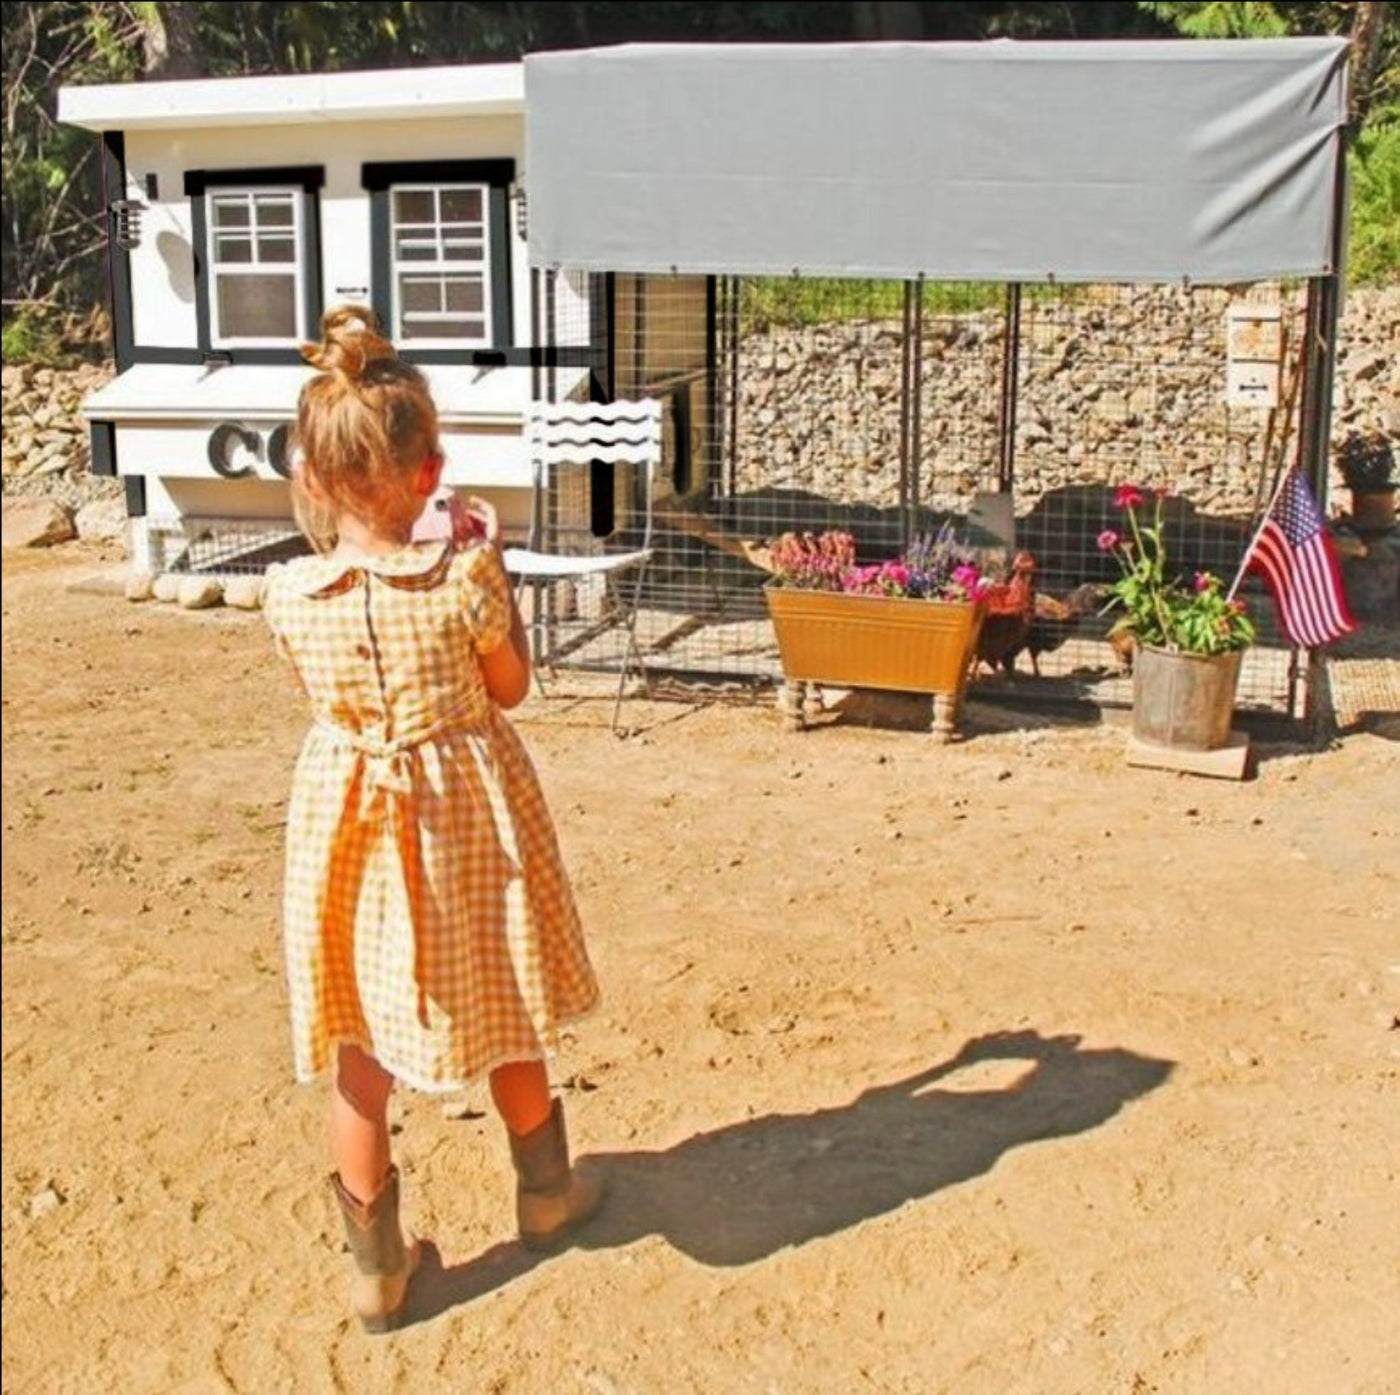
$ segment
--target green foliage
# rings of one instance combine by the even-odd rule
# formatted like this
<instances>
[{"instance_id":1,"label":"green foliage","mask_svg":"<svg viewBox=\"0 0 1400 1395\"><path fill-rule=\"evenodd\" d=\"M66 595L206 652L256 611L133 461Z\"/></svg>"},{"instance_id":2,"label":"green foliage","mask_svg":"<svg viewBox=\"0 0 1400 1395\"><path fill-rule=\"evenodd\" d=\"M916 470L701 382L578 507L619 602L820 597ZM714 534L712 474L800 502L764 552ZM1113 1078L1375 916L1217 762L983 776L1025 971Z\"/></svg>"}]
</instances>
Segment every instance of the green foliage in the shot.
<instances>
[{"instance_id":1,"label":"green foliage","mask_svg":"<svg viewBox=\"0 0 1400 1395\"><path fill-rule=\"evenodd\" d=\"M904 282L797 276L766 278L744 278L741 289L741 311L745 323L759 329L806 326L834 322L902 320L905 292ZM1005 286L997 283L954 283L928 282L922 286L922 305L924 316L970 315L1001 306L1006 294Z\"/></svg>"},{"instance_id":2,"label":"green foliage","mask_svg":"<svg viewBox=\"0 0 1400 1395\"><path fill-rule=\"evenodd\" d=\"M0 361L5 364L28 363L55 365L66 362L71 356L65 344L57 317L48 307L32 304L18 307L16 313L9 317L0 331Z\"/></svg>"},{"instance_id":3,"label":"green foliage","mask_svg":"<svg viewBox=\"0 0 1400 1395\"><path fill-rule=\"evenodd\" d=\"M90 133L57 124L53 115L59 85L127 80L139 70L131 8L120 4L29 3L3 6L3 48L5 131L3 150L3 216L0 220L0 266L3 276L5 362L54 352L50 342L64 313L95 304L101 293L103 227L98 212L101 201L96 139Z\"/></svg>"},{"instance_id":4,"label":"green foliage","mask_svg":"<svg viewBox=\"0 0 1400 1395\"><path fill-rule=\"evenodd\" d=\"M1109 633L1115 635L1131 634L1139 644L1198 654L1218 654L1248 647L1254 641L1256 630L1241 602L1226 598L1220 579L1210 572L1198 572L1190 586L1169 571L1163 533L1163 494L1157 492L1152 522L1145 522L1138 516L1146 495L1135 486L1123 486L1115 500L1125 512L1130 530L1126 536L1109 529L1098 537L1099 549L1113 553L1121 567L1120 579L1105 589L1110 608L1124 612Z\"/></svg>"},{"instance_id":5,"label":"green foliage","mask_svg":"<svg viewBox=\"0 0 1400 1395\"><path fill-rule=\"evenodd\" d=\"M1170 24L1184 36L1195 38L1282 37L1290 32L1290 27L1275 4L1246 2L1242 0L1214 0L1210 3L1192 3L1188 0L1169 0L1165 3L1149 3L1145 0L1140 7L1152 16Z\"/></svg>"},{"instance_id":6,"label":"green foliage","mask_svg":"<svg viewBox=\"0 0 1400 1395\"><path fill-rule=\"evenodd\" d=\"M469 0L451 4L428 0L14 0L3 11L4 104L3 213L0 223L6 362L50 333L37 329L84 313L102 297L104 236L98 143L91 133L57 125L53 115L60 85L133 81L145 76L262 74L513 60L527 52L630 41L754 41L821 42L876 38L1117 38L1146 34L1348 33L1361 6L1324 0L1235 3L929 3L908 7L811 0ZM1400 192L1400 24L1382 30L1367 100L1371 114L1353 155L1351 276L1362 283L1400 278ZM833 319L899 320L904 308L901 284L807 278L745 283L746 309L761 324L804 324ZM924 314L955 315L998 306L1005 291L1001 286L929 286L922 291ZM911 26L909 33L886 31L894 23Z\"/></svg>"},{"instance_id":7,"label":"green foliage","mask_svg":"<svg viewBox=\"0 0 1400 1395\"><path fill-rule=\"evenodd\" d=\"M1354 491L1364 492L1384 490L1393 487L1395 481L1396 461L1393 447L1387 435L1380 431L1366 432L1352 429L1336 448L1336 463L1346 485Z\"/></svg>"},{"instance_id":8,"label":"green foliage","mask_svg":"<svg viewBox=\"0 0 1400 1395\"><path fill-rule=\"evenodd\" d=\"M1356 141L1349 158L1351 197L1348 243L1348 280L1356 285L1387 284L1400 280L1400 116L1392 120L1382 119L1363 131Z\"/></svg>"}]
</instances>

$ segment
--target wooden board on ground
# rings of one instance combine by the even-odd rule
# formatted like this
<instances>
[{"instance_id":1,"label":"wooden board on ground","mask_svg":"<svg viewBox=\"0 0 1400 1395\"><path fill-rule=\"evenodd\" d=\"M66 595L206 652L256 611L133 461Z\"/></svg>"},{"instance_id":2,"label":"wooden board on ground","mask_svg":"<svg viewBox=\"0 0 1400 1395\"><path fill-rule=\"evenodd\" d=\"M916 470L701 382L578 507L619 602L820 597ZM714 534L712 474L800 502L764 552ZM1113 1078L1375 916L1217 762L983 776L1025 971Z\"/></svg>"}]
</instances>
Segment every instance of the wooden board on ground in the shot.
<instances>
[{"instance_id":1,"label":"wooden board on ground","mask_svg":"<svg viewBox=\"0 0 1400 1395\"><path fill-rule=\"evenodd\" d=\"M1212 751L1195 751L1157 745L1129 736L1127 744L1127 763L1131 766L1163 769L1224 779L1243 780L1248 770L1250 750L1248 734L1233 729L1225 746Z\"/></svg>"}]
</instances>

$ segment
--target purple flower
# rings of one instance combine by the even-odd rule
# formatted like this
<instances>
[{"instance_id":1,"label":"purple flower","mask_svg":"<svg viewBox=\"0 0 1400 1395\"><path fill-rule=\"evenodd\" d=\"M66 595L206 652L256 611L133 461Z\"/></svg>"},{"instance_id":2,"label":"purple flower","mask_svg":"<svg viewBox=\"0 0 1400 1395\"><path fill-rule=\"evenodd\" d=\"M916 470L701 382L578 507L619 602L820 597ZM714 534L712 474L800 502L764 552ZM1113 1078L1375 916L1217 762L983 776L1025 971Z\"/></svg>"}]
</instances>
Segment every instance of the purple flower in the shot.
<instances>
[{"instance_id":1,"label":"purple flower","mask_svg":"<svg viewBox=\"0 0 1400 1395\"><path fill-rule=\"evenodd\" d=\"M1106 552L1113 550L1119 544L1121 535L1113 529L1106 529L1098 535L1097 544L1099 550Z\"/></svg>"}]
</instances>

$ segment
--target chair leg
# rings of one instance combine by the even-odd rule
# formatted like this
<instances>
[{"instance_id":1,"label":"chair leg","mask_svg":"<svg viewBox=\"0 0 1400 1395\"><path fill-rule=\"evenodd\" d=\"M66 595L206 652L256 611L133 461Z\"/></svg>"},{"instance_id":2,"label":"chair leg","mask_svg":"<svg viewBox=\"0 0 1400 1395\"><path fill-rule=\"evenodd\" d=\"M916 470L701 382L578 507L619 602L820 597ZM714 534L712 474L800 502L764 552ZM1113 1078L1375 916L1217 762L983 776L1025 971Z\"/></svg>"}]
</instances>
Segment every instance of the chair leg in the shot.
<instances>
[{"instance_id":1,"label":"chair leg","mask_svg":"<svg viewBox=\"0 0 1400 1395\"><path fill-rule=\"evenodd\" d=\"M542 675L544 646L544 626L542 616L542 597L545 585L539 578L522 578L517 589L517 607L528 589L530 596L530 619L528 627L531 669L537 692L542 697L547 695Z\"/></svg>"},{"instance_id":2,"label":"chair leg","mask_svg":"<svg viewBox=\"0 0 1400 1395\"><path fill-rule=\"evenodd\" d=\"M623 619L628 636L620 669L611 729L617 733L627 676L633 659L649 692L649 676L646 669L636 631L645 566L638 568L638 574L632 590L631 604L625 608Z\"/></svg>"}]
</instances>

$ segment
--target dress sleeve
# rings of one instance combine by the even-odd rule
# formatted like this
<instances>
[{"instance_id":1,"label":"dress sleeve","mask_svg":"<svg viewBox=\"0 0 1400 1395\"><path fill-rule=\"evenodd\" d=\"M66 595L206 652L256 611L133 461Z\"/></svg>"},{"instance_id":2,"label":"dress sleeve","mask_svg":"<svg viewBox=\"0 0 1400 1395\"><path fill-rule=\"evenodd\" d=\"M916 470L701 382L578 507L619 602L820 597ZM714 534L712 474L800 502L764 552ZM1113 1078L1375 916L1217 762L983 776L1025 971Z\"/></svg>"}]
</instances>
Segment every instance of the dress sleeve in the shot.
<instances>
[{"instance_id":1,"label":"dress sleeve","mask_svg":"<svg viewBox=\"0 0 1400 1395\"><path fill-rule=\"evenodd\" d=\"M475 546L467 555L464 582L464 608L475 648L479 654L491 653L507 640L510 632L512 613L510 584L497 549L489 546Z\"/></svg>"},{"instance_id":2,"label":"dress sleeve","mask_svg":"<svg viewBox=\"0 0 1400 1395\"><path fill-rule=\"evenodd\" d=\"M266 571L263 604L264 618L268 626L277 654L295 668L295 661L284 628L286 592L285 583L285 564L275 563Z\"/></svg>"}]
</instances>

